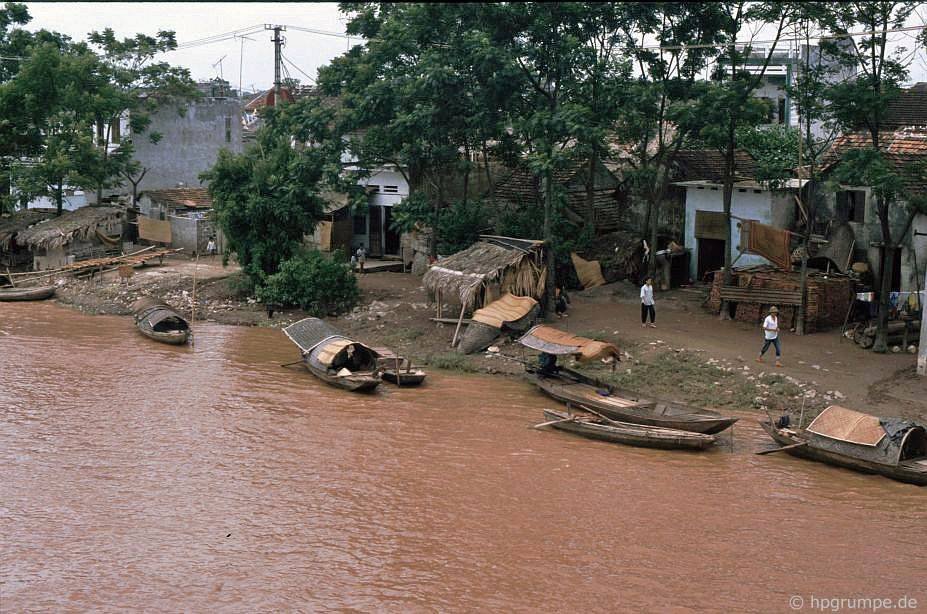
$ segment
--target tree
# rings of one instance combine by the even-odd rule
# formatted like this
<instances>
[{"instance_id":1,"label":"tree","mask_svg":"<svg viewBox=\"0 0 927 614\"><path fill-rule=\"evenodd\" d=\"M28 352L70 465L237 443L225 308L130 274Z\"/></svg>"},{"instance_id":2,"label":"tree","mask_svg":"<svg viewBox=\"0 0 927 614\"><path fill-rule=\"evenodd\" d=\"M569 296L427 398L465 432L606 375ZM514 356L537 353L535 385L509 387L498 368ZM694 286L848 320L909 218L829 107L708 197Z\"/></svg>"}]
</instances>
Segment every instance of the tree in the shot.
<instances>
[{"instance_id":1,"label":"tree","mask_svg":"<svg viewBox=\"0 0 927 614\"><path fill-rule=\"evenodd\" d=\"M867 137L866 147L845 152L834 174L840 182L871 186L881 234L879 273L879 311L873 352L887 352L886 337L894 256L909 231L914 218L922 208L920 201L912 198L902 199L905 170L899 167L884 149L883 137L889 104L898 97L901 85L907 77L911 57L905 57L908 49L898 48L893 55L889 49L889 30L902 27L918 5L914 2L895 2L880 1L842 3L836 12L834 29L839 35L861 27L865 32L852 49L833 47L833 51L844 65L855 68L858 72L857 77L828 87L827 96L838 124L847 131L863 131ZM899 216L903 221L893 230L892 219Z\"/></svg>"},{"instance_id":2,"label":"tree","mask_svg":"<svg viewBox=\"0 0 927 614\"><path fill-rule=\"evenodd\" d=\"M723 208L725 220L725 255L723 271L723 283L729 286L731 279L731 248L732 244L731 211L736 171L735 152L738 147L737 135L738 129L763 123L768 115L768 104L754 97L754 93L760 85L781 37L794 18L795 8L791 3L773 2L767 3L719 2L723 12L720 29L726 42L718 59L716 75L717 81L711 84L700 98L698 113L693 117L702 123L697 135L719 151L725 160L722 176L723 192ZM775 28L771 44L762 53L762 58L755 57L753 46L748 43L744 45L738 43L738 36L747 30L748 23L772 23ZM726 301L722 301L721 319L729 318ZM759 58L761 64L747 68Z\"/></svg>"},{"instance_id":3,"label":"tree","mask_svg":"<svg viewBox=\"0 0 927 614\"><path fill-rule=\"evenodd\" d=\"M265 116L265 126L258 131L256 143L241 155L222 150L214 167L202 176L208 181L218 222L244 271L254 285L260 287L279 270L282 263L294 257L300 252L304 235L311 232L324 214L324 193L334 187L343 189L340 160L344 145L332 131L333 111L311 97L268 110Z\"/></svg>"}]
</instances>

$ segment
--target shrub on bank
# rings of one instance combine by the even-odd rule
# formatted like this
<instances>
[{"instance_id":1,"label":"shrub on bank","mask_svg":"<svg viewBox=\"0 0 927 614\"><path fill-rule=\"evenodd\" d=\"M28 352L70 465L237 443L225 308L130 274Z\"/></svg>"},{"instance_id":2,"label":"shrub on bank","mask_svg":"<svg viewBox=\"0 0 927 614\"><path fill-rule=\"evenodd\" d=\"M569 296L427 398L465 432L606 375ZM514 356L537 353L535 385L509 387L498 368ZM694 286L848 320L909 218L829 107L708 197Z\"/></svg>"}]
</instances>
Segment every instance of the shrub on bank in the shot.
<instances>
[{"instance_id":1,"label":"shrub on bank","mask_svg":"<svg viewBox=\"0 0 927 614\"><path fill-rule=\"evenodd\" d=\"M353 308L360 296L355 277L341 254L337 252L330 257L316 250L307 250L281 263L278 272L265 278L264 282L257 292L257 296L263 303L285 306L296 306L317 317L342 313Z\"/></svg>"}]
</instances>

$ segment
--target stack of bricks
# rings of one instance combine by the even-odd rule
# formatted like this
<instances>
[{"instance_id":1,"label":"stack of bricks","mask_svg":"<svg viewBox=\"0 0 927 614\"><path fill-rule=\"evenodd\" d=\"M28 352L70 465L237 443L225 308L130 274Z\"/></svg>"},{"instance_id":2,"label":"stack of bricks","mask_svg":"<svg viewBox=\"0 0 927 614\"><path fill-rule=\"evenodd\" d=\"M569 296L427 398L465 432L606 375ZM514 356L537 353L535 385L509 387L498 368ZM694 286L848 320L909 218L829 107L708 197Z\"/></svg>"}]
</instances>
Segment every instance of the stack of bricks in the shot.
<instances>
[{"instance_id":1,"label":"stack of bricks","mask_svg":"<svg viewBox=\"0 0 927 614\"><path fill-rule=\"evenodd\" d=\"M853 282L849 277L828 275L816 272L808 274L807 294L806 333L841 326L854 296ZM752 267L745 270L735 270L732 279L732 285L752 288L796 292L800 291L800 274L796 272L786 272L770 267ZM761 303L737 302L734 316L736 320L754 323L761 323L771 305ZM779 309L780 327L784 329L792 329L797 322L798 306L778 305ZM717 273L709 292L708 309L716 313L720 311L721 302L720 291L723 276Z\"/></svg>"}]
</instances>

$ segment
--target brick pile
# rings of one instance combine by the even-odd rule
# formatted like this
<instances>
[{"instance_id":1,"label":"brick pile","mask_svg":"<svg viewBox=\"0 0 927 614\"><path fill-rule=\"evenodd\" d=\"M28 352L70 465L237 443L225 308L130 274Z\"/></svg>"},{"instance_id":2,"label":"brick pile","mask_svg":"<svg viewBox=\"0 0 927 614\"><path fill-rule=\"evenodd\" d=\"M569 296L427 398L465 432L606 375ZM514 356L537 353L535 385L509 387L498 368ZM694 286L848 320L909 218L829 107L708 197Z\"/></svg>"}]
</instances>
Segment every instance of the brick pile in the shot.
<instances>
[{"instance_id":1,"label":"brick pile","mask_svg":"<svg viewBox=\"0 0 927 614\"><path fill-rule=\"evenodd\" d=\"M809 272L807 290L806 332L813 332L841 326L854 296L853 282L849 277L831 274L826 276L818 272ZM740 287L759 288L796 292L800 290L800 272L784 272L768 265L733 270L732 284ZM768 311L770 304L746 302L737 302L733 319L760 324ZM792 329L797 321L798 306L779 305L780 328ZM708 309L716 313L720 312L721 301L720 292L722 277L718 271L709 292Z\"/></svg>"}]
</instances>

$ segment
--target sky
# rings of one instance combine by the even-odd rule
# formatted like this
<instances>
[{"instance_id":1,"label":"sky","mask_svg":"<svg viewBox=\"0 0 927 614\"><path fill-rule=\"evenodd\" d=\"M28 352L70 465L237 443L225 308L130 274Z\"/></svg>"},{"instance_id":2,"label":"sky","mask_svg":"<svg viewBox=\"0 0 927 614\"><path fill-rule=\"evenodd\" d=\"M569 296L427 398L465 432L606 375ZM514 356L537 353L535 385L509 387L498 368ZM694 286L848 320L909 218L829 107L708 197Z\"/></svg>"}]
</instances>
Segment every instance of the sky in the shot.
<instances>
[{"instance_id":1,"label":"sky","mask_svg":"<svg viewBox=\"0 0 927 614\"><path fill-rule=\"evenodd\" d=\"M174 30L180 46L211 36L268 24L291 26L284 33L286 44L283 50L284 64L290 75L304 83L311 83L319 67L328 63L358 41L294 29L303 28L343 34L346 20L335 3L195 3L114 2L110 3L58 3L26 2L33 21L27 26L30 30L45 29L61 32L82 41L90 31L112 28L119 37L129 37L137 33L154 34L160 30ZM261 29L247 35L247 39L230 36L225 40L178 49L159 59L188 68L194 80L207 80L221 75L236 88L241 84L245 91L270 88L274 77L274 60L272 32ZM921 49L911 63L909 84L927 80L927 56ZM896 43L911 46L913 33L893 34ZM925 24L919 13L915 13L907 25Z\"/></svg>"}]
</instances>

